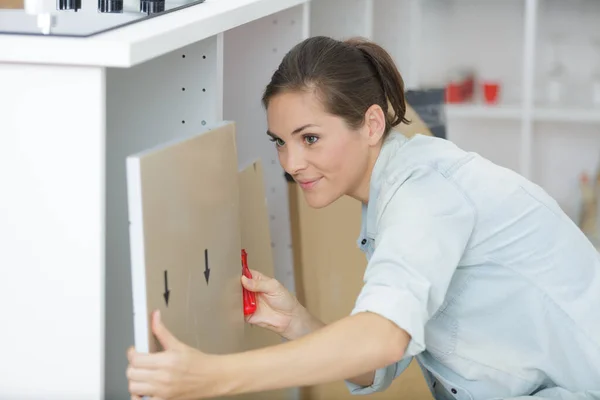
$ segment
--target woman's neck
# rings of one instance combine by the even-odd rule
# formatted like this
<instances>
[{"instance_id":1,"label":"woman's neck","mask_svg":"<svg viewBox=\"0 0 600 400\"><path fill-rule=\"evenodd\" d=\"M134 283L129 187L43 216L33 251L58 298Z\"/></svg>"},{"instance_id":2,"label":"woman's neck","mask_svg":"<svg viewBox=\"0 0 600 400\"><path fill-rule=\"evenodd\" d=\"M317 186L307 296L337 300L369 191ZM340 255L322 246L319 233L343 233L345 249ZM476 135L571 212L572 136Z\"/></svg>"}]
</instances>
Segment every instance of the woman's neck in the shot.
<instances>
[{"instance_id":1,"label":"woman's neck","mask_svg":"<svg viewBox=\"0 0 600 400\"><path fill-rule=\"evenodd\" d=\"M349 196L359 201L364 204L368 204L370 191L370 186L373 170L378 158L381 151L381 144L375 148L372 148L370 154L369 159L366 170L358 184L351 193L348 193Z\"/></svg>"}]
</instances>

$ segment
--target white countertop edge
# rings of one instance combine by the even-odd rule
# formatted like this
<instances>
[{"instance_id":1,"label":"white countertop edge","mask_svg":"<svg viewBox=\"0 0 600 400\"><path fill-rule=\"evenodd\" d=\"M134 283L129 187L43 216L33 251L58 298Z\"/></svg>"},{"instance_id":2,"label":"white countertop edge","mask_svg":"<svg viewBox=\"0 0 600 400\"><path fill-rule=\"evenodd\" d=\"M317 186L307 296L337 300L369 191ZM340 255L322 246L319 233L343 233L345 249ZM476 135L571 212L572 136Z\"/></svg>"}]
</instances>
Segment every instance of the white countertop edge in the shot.
<instances>
[{"instance_id":1,"label":"white countertop edge","mask_svg":"<svg viewBox=\"0 0 600 400\"><path fill-rule=\"evenodd\" d=\"M128 67L132 65L130 55L130 47L127 43L109 42L87 38L78 38L8 35L0 35L0 63L11 63L34 64L109 67Z\"/></svg>"},{"instance_id":2,"label":"white countertop edge","mask_svg":"<svg viewBox=\"0 0 600 400\"><path fill-rule=\"evenodd\" d=\"M252 21L307 2L309 0L207 0L203 3L104 33L85 38L58 37L26 35L0 35L0 62L109 67L130 67Z\"/></svg>"}]
</instances>

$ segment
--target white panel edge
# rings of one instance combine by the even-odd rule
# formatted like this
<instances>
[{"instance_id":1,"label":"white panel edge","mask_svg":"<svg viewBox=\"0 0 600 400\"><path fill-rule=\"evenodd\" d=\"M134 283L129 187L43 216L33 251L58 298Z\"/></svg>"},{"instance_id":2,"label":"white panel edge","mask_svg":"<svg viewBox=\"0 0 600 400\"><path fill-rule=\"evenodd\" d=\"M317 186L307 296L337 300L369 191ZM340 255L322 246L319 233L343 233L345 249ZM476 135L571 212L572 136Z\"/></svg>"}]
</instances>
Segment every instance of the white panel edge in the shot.
<instances>
[{"instance_id":1,"label":"white panel edge","mask_svg":"<svg viewBox=\"0 0 600 400\"><path fill-rule=\"evenodd\" d=\"M145 252L144 239L143 206L141 180L140 158L131 156L126 159L127 167L127 186L128 200L131 264L133 301L134 327L134 341L136 350L140 352L149 352L148 331L148 317L146 283Z\"/></svg>"}]
</instances>

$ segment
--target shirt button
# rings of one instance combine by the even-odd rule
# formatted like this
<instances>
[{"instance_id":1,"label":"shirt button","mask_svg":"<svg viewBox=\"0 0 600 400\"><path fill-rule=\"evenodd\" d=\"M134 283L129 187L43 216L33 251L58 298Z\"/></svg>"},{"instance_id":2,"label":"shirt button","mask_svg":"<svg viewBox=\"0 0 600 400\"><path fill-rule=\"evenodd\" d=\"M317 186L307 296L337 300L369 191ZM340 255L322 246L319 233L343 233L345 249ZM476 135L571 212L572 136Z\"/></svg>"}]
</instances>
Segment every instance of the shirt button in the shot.
<instances>
[{"instance_id":1,"label":"shirt button","mask_svg":"<svg viewBox=\"0 0 600 400\"><path fill-rule=\"evenodd\" d=\"M365 240L364 238L361 242L362 245L365 245L367 242L366 238Z\"/></svg>"},{"instance_id":2,"label":"shirt button","mask_svg":"<svg viewBox=\"0 0 600 400\"><path fill-rule=\"evenodd\" d=\"M457 394L457 390L454 388L452 388L451 391L453 394Z\"/></svg>"}]
</instances>

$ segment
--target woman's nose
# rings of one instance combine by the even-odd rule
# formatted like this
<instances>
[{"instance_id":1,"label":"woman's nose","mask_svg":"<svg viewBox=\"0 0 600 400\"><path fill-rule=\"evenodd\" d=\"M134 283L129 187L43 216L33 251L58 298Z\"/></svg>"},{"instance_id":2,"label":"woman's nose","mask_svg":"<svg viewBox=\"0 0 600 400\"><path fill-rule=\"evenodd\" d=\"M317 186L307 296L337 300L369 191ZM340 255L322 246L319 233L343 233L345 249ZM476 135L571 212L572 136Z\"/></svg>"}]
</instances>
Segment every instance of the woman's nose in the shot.
<instances>
[{"instance_id":1,"label":"woman's nose","mask_svg":"<svg viewBox=\"0 0 600 400\"><path fill-rule=\"evenodd\" d=\"M293 175L301 171L306 168L307 163L303 153L301 150L288 149L286 156L286 163L288 172Z\"/></svg>"}]
</instances>

